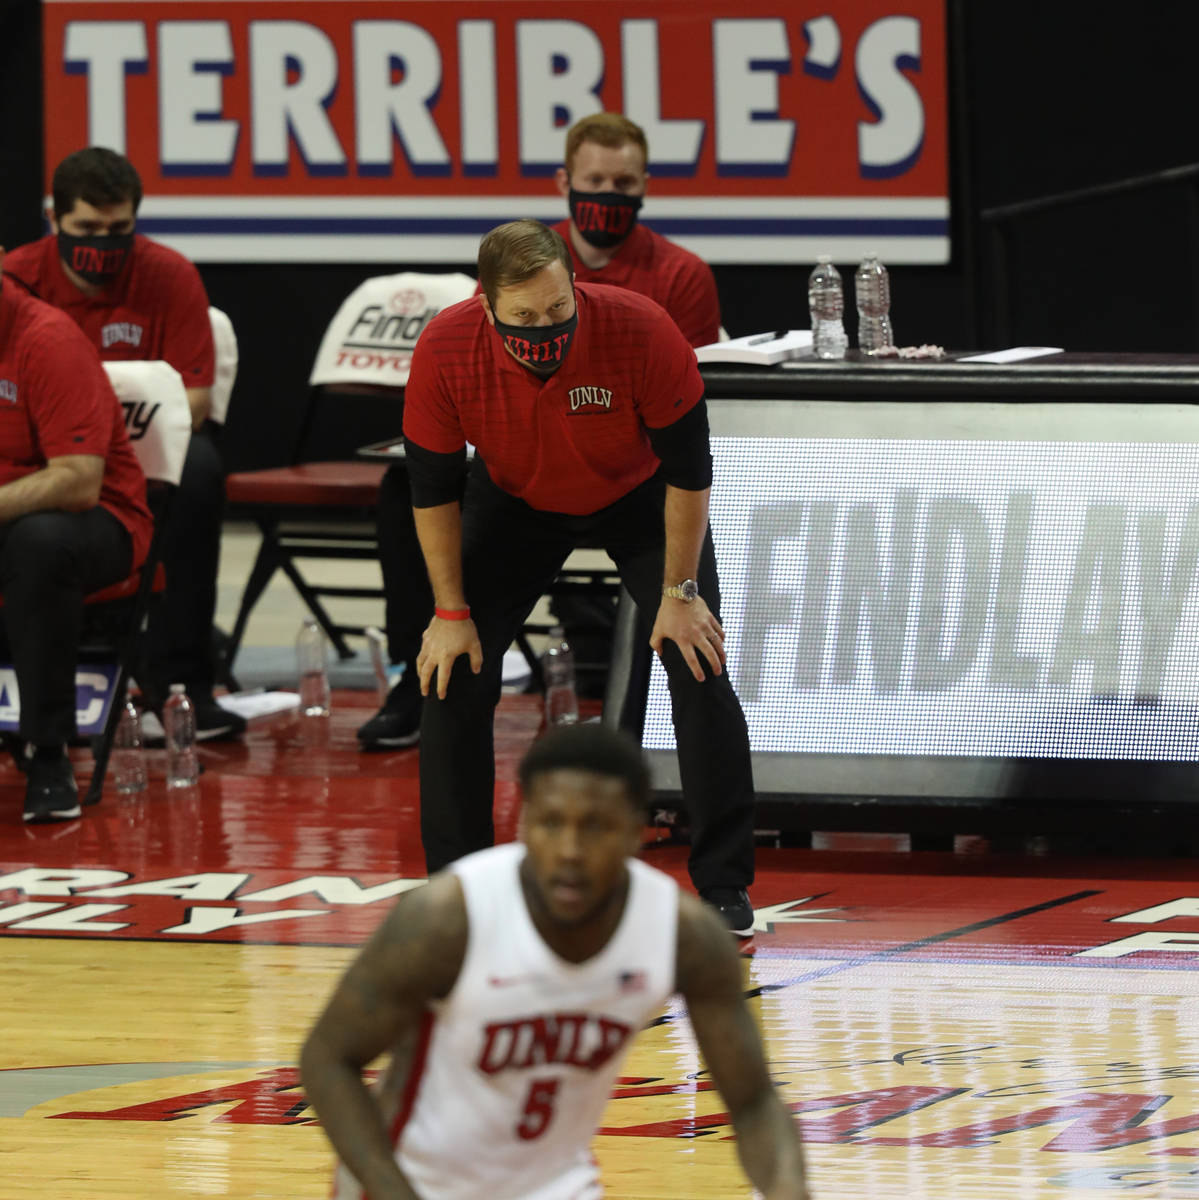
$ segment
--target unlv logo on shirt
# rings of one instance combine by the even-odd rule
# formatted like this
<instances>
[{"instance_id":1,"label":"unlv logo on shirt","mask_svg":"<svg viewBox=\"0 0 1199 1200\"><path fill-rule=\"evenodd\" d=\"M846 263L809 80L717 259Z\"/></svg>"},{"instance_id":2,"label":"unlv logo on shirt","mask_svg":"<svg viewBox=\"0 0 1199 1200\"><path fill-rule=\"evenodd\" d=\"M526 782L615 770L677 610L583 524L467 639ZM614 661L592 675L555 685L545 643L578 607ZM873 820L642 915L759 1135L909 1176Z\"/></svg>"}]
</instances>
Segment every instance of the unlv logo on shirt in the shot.
<instances>
[{"instance_id":1,"label":"unlv logo on shirt","mask_svg":"<svg viewBox=\"0 0 1199 1200\"><path fill-rule=\"evenodd\" d=\"M0 401L15 405L18 401L18 392L15 382L7 379L0 379Z\"/></svg>"},{"instance_id":2,"label":"unlv logo on shirt","mask_svg":"<svg viewBox=\"0 0 1199 1200\"><path fill-rule=\"evenodd\" d=\"M101 335L102 349L108 349L117 344L126 344L136 348L141 346L144 335L144 326L131 322L121 321L108 324L102 327Z\"/></svg>"},{"instance_id":3,"label":"unlv logo on shirt","mask_svg":"<svg viewBox=\"0 0 1199 1200\"><path fill-rule=\"evenodd\" d=\"M600 406L605 409L611 409L612 390L597 386L580 386L569 390L568 394L572 413L583 407L589 405Z\"/></svg>"},{"instance_id":4,"label":"unlv logo on shirt","mask_svg":"<svg viewBox=\"0 0 1199 1200\"><path fill-rule=\"evenodd\" d=\"M489 1075L508 1069L524 1069L558 1063L594 1070L599 1069L620 1050L633 1033L631 1027L614 1019L576 1012L551 1014L488 1024L484 1031L484 1042L476 1065L479 1070Z\"/></svg>"}]
</instances>

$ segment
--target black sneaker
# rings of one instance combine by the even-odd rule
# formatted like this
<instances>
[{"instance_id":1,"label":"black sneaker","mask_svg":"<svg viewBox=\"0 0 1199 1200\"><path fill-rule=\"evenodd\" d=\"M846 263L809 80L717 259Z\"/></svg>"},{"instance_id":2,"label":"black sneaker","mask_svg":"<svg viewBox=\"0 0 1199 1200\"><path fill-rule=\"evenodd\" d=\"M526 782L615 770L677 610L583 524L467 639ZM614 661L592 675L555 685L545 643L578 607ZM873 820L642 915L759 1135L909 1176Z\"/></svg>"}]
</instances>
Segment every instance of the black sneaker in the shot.
<instances>
[{"instance_id":1,"label":"black sneaker","mask_svg":"<svg viewBox=\"0 0 1199 1200\"><path fill-rule=\"evenodd\" d=\"M238 740L245 733L247 725L246 719L238 714L226 710L211 697L193 701L196 718L197 742Z\"/></svg>"},{"instance_id":2,"label":"black sneaker","mask_svg":"<svg viewBox=\"0 0 1199 1200\"><path fill-rule=\"evenodd\" d=\"M47 759L32 757L27 762L27 779L23 817L25 822L40 823L72 820L81 817L81 808L73 769L68 758L64 754L61 758Z\"/></svg>"},{"instance_id":3,"label":"black sneaker","mask_svg":"<svg viewBox=\"0 0 1199 1200\"><path fill-rule=\"evenodd\" d=\"M212 697L193 701L196 720L197 742L214 741L231 741L239 738L244 734L247 724L245 718L224 709ZM161 710L147 708L142 714L143 740L148 747L157 748L165 745L165 736L161 718Z\"/></svg>"},{"instance_id":4,"label":"black sneaker","mask_svg":"<svg viewBox=\"0 0 1199 1200\"><path fill-rule=\"evenodd\" d=\"M413 745L419 740L423 698L420 693L418 679L414 671L408 670L392 688L381 709L356 731L363 750L401 748Z\"/></svg>"},{"instance_id":5,"label":"black sneaker","mask_svg":"<svg viewBox=\"0 0 1199 1200\"><path fill-rule=\"evenodd\" d=\"M747 938L753 935L755 921L753 909L745 889L732 887L711 887L701 893L701 898L716 910L732 934L740 938Z\"/></svg>"}]
</instances>

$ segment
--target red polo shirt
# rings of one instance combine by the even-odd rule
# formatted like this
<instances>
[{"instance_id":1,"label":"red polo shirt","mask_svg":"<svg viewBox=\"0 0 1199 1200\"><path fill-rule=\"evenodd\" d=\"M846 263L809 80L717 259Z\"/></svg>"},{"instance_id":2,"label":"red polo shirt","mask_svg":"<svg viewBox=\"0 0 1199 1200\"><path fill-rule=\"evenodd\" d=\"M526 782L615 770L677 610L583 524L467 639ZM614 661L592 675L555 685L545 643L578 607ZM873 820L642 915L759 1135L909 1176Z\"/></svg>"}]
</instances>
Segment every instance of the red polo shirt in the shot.
<instances>
[{"instance_id":1,"label":"red polo shirt","mask_svg":"<svg viewBox=\"0 0 1199 1200\"><path fill-rule=\"evenodd\" d=\"M632 232L619 246L610 263L595 271L578 260L569 233L570 221L566 220L553 226L570 248L574 261L576 282L605 284L632 290L653 299L669 313L692 347L714 343L718 340L721 322L718 295L712 271L702 259L642 225L635 225Z\"/></svg>"},{"instance_id":2,"label":"red polo shirt","mask_svg":"<svg viewBox=\"0 0 1199 1200\"><path fill-rule=\"evenodd\" d=\"M214 377L214 351L205 290L196 267L181 254L137 234L131 258L118 279L94 296L86 296L64 273L55 236L48 236L8 252L3 270L28 285L42 299L67 313L84 332L104 361L165 360L181 374L186 388L210 388Z\"/></svg>"},{"instance_id":3,"label":"red polo shirt","mask_svg":"<svg viewBox=\"0 0 1199 1200\"><path fill-rule=\"evenodd\" d=\"M131 533L134 566L144 561L150 542L152 518L145 501L145 478L128 440L122 408L93 349L66 315L28 295L19 285L5 281L0 288L0 486L42 469L49 459L72 455L95 455L105 459L100 504L114 514Z\"/></svg>"},{"instance_id":4,"label":"red polo shirt","mask_svg":"<svg viewBox=\"0 0 1199 1200\"><path fill-rule=\"evenodd\" d=\"M539 510L584 515L612 504L652 475L659 465L645 430L672 425L702 399L704 388L693 351L663 308L636 293L604 286L577 285L578 326L563 365L545 381L512 358L487 320L477 296L443 310L425 329L416 345L405 399L404 436L419 446L438 453L456 452L468 441L476 447L496 485Z\"/></svg>"}]
</instances>

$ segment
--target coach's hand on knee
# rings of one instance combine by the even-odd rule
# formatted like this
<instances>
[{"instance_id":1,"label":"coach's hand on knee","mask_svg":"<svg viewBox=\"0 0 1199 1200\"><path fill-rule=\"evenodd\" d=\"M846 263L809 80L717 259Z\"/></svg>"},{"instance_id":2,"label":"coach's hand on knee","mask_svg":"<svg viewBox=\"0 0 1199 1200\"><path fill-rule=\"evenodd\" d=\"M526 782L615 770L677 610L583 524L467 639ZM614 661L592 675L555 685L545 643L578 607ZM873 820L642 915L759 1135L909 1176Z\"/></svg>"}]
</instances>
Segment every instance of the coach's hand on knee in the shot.
<instances>
[{"instance_id":1,"label":"coach's hand on knee","mask_svg":"<svg viewBox=\"0 0 1199 1200\"><path fill-rule=\"evenodd\" d=\"M707 661L714 675L720 675L726 660L723 629L701 596L689 603L664 596L659 608L650 639L651 648L661 657L665 639L675 642L695 679L701 682L706 678L699 655Z\"/></svg>"},{"instance_id":2,"label":"coach's hand on knee","mask_svg":"<svg viewBox=\"0 0 1199 1200\"><path fill-rule=\"evenodd\" d=\"M483 655L476 627L472 620L443 620L435 615L422 636L422 645L416 662L422 696L427 696L436 676L436 694L441 700L446 698L453 665L460 656L468 654L472 672L477 675L482 669Z\"/></svg>"}]
</instances>

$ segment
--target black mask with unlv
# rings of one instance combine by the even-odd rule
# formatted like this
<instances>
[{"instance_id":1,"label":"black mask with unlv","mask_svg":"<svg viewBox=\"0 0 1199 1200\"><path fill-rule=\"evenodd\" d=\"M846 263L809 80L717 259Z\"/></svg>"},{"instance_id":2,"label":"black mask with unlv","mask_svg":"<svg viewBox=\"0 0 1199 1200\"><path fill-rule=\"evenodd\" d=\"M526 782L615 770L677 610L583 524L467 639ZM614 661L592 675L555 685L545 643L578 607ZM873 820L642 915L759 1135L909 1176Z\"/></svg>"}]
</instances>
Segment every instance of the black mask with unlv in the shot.
<instances>
[{"instance_id":1,"label":"black mask with unlv","mask_svg":"<svg viewBox=\"0 0 1199 1200\"><path fill-rule=\"evenodd\" d=\"M586 193L570 188L569 207L573 222L580 235L590 244L600 249L607 249L617 245L629 236L635 224L644 197L616 192L602 192Z\"/></svg>"},{"instance_id":2,"label":"black mask with unlv","mask_svg":"<svg viewBox=\"0 0 1199 1200\"><path fill-rule=\"evenodd\" d=\"M58 251L61 259L68 267L89 284L104 286L114 281L122 272L134 248L134 233L93 236L77 236L60 231L57 236Z\"/></svg>"},{"instance_id":3,"label":"black mask with unlv","mask_svg":"<svg viewBox=\"0 0 1199 1200\"><path fill-rule=\"evenodd\" d=\"M561 366L570 347L578 321L577 308L570 318L557 324L535 326L513 325L502 322L496 317L495 328L508 351L522 363L541 377L549 377Z\"/></svg>"}]
</instances>

